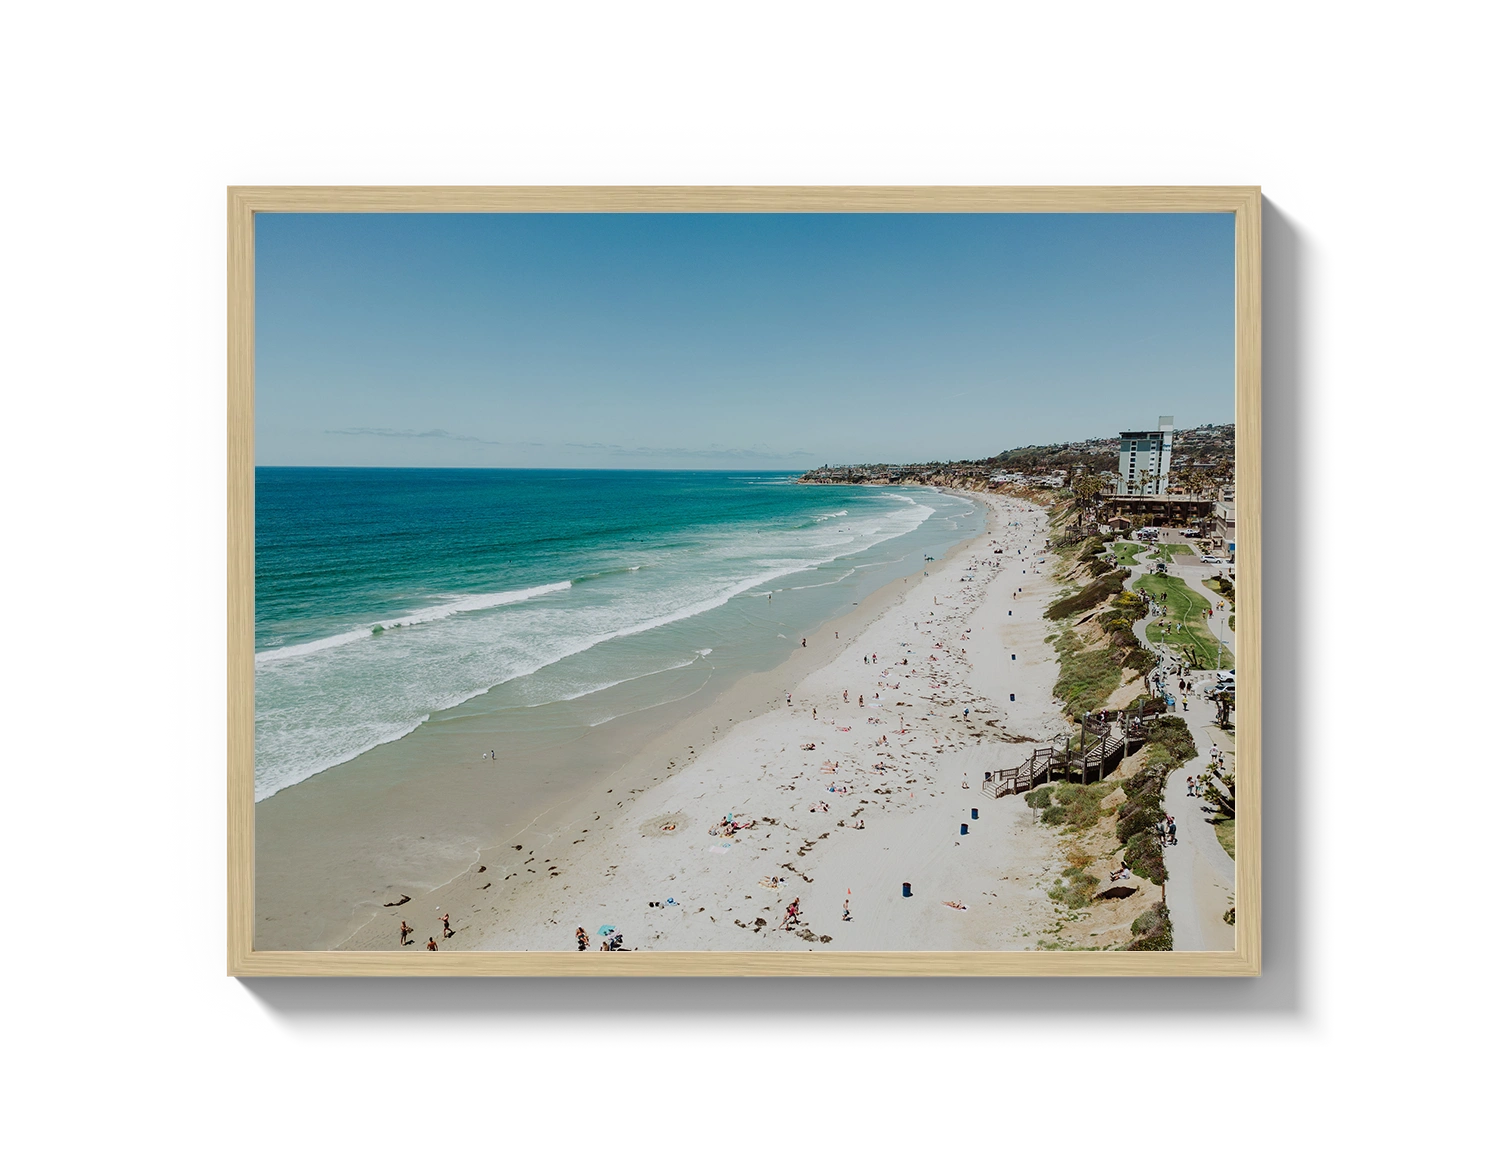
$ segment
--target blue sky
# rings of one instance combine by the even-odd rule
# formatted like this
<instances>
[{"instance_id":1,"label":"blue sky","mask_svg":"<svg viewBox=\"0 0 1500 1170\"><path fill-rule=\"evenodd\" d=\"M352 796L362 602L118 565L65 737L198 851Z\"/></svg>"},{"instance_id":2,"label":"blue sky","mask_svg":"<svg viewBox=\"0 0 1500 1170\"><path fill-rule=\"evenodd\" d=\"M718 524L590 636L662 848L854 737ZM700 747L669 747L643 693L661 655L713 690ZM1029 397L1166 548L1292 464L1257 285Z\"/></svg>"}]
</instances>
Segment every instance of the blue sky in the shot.
<instances>
[{"instance_id":1,"label":"blue sky","mask_svg":"<svg viewBox=\"0 0 1500 1170\"><path fill-rule=\"evenodd\" d=\"M1175 415L1178 427L1233 420L1233 218L1224 215L260 215L256 219L256 462L263 465L802 468L833 462L975 458L1024 444L1109 434Z\"/></svg>"}]
</instances>

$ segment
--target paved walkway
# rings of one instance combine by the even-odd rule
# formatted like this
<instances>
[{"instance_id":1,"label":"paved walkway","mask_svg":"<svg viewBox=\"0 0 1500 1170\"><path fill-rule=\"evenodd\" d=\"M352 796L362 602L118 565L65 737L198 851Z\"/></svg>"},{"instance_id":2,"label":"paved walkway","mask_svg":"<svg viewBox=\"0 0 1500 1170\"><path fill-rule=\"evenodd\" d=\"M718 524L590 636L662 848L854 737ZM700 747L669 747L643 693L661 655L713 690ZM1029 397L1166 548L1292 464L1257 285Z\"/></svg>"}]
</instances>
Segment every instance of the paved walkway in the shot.
<instances>
[{"instance_id":1,"label":"paved walkway","mask_svg":"<svg viewBox=\"0 0 1500 1170\"><path fill-rule=\"evenodd\" d=\"M1188 796L1186 777L1206 771L1210 749L1217 745L1229 755L1229 771L1233 772L1234 736L1214 726L1215 705L1194 695L1188 698L1185 712L1182 693L1177 691L1175 676L1168 683L1177 704L1173 712L1185 719L1199 754L1168 776L1162 804L1176 822L1178 844L1164 849L1168 877L1167 900L1171 909L1175 951L1234 950L1234 928L1223 920L1223 914L1232 905L1235 886L1234 862L1219 842L1204 800ZM1175 565L1168 571L1212 599L1218 597L1201 583L1211 573ZM1199 692L1215 672L1201 671L1190 674ZM1134 632L1143 645L1149 645L1145 636L1146 619L1134 623ZM1152 568L1145 563L1128 578L1127 588ZM1215 627L1223 620L1216 617Z\"/></svg>"}]
</instances>

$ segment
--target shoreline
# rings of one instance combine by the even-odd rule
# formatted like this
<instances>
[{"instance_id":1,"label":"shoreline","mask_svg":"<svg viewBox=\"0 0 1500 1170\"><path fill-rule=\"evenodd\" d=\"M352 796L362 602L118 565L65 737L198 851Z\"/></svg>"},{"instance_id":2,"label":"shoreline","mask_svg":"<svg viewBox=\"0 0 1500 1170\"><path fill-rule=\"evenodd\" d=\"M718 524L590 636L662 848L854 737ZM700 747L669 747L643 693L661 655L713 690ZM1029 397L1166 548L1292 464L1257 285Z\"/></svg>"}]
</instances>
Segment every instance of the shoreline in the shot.
<instances>
[{"instance_id":1,"label":"shoreline","mask_svg":"<svg viewBox=\"0 0 1500 1170\"><path fill-rule=\"evenodd\" d=\"M338 945L356 949L392 949L400 921L416 922L419 944L439 912L451 914L456 933L443 947L575 950L572 917L603 914L637 945L724 950L748 945L739 928L726 937L710 904L724 893L700 894L705 922L678 929L649 928L634 916L690 879L673 871L728 853L734 846L711 843L703 815L686 807L712 796L711 808L764 816L782 837L805 813L766 814L750 806L788 798L762 782L793 761L804 793L820 787L804 776L809 762L854 744L857 706L840 703L828 683L876 643L888 662L905 621L952 632L937 641L948 648L941 666L912 659L904 698L872 700L858 738L874 740L873 723L889 734L891 716L931 723L932 743L887 753L906 780L862 777L863 816L875 821L876 790L883 792L882 813L899 801L896 818L856 836L845 820L799 845L798 858L843 828L820 852L851 875L871 870L871 853L890 851L889 826L903 822L899 853L924 884L953 882L946 838L956 833L957 813L935 814L952 790L982 809L987 833L964 834L962 853L988 888L960 895L987 904L990 914L969 916L949 910L953 926L973 927L984 937L929 940L875 916L812 945L892 949L1018 947L1047 914L1041 878L1051 872L1054 848L1049 836L1030 832L1030 810L1020 801L992 801L978 794L984 768L1008 764L1062 725L1050 691L1057 670L1039 613L1055 587L1045 573L1024 577L1027 561L1012 546L1001 518L1025 515L1032 559L1047 533L1044 510L1012 497L947 490L987 509L985 529L927 565L929 577L893 580L861 601L861 613L838 615L808 635L808 652L797 651L774 669L741 677L704 707L667 726L601 780L581 787L503 839L478 850L454 878L396 907L380 907ZM761 928L752 929L759 946L803 938ZM798 738L822 740L817 756L788 756ZM1038 592L1011 602L1002 589L1034 582ZM971 721L945 709L959 701L960 690L974 712ZM815 880L813 862L795 862L804 884ZM857 941L871 929L910 937ZM962 621L976 622L973 642L956 628ZM755 900L740 877L734 900ZM930 669L923 692L916 691L918 667ZM933 630L921 627L907 640L921 643ZM1007 925L995 940L997 904ZM1014 693L1024 702L1025 715L1004 696ZM935 590L932 605L924 601L924 581ZM1007 548L1003 558L988 557L996 543ZM861 876L860 886L891 883ZM995 566L971 572L975 561Z\"/></svg>"},{"instance_id":2,"label":"shoreline","mask_svg":"<svg viewBox=\"0 0 1500 1170\"><path fill-rule=\"evenodd\" d=\"M767 695L780 695L838 651L835 641L820 634L825 627L851 638L913 582L909 577L888 581L808 633L808 649L794 648L779 664L716 683L712 665L698 688L596 727L567 726L533 736L531 748L506 754L501 770L480 755L495 739L496 713L449 722L437 720L301 783L280 790L256 804L256 946L261 949L329 949L368 946L363 937L396 902L431 900L484 862L484 855L517 842L544 843L580 816L586 804L593 815L628 788L643 789L665 779L740 721L770 709ZM955 540L928 568L947 563L975 538ZM528 773L523 784L506 783L517 773ZM944 493L974 501L972 494L948 490Z\"/></svg>"}]
</instances>

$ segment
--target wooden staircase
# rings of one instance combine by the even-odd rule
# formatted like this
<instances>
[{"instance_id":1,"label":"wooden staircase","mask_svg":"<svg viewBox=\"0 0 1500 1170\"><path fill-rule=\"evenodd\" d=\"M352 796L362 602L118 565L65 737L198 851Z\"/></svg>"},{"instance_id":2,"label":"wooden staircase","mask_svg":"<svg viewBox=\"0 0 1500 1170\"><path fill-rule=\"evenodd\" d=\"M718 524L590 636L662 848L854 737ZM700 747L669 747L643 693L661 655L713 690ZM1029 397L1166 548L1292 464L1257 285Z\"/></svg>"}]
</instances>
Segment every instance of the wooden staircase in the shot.
<instances>
[{"instance_id":1,"label":"wooden staircase","mask_svg":"<svg viewBox=\"0 0 1500 1170\"><path fill-rule=\"evenodd\" d=\"M1145 743L1144 727L1139 724L1111 723L1090 719L1085 722L1085 731L1094 737L1085 754L1079 755L1050 746L1034 749L1031 758L1019 766L986 773L981 792L995 800L1004 795L1023 793L1053 780L1088 781L1102 779Z\"/></svg>"}]
</instances>

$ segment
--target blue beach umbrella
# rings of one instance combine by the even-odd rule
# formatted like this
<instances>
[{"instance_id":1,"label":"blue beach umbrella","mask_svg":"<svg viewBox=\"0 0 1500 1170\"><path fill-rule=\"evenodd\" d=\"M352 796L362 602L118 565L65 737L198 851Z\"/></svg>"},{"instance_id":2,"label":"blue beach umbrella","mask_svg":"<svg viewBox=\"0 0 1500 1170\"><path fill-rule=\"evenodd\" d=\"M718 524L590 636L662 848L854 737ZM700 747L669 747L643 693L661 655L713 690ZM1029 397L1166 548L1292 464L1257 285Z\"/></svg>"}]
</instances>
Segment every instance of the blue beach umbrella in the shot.
<instances>
[{"instance_id":1,"label":"blue beach umbrella","mask_svg":"<svg viewBox=\"0 0 1500 1170\"><path fill-rule=\"evenodd\" d=\"M601 927L598 932L599 936L604 936L614 932L618 929L615 926L606 924Z\"/></svg>"}]
</instances>

